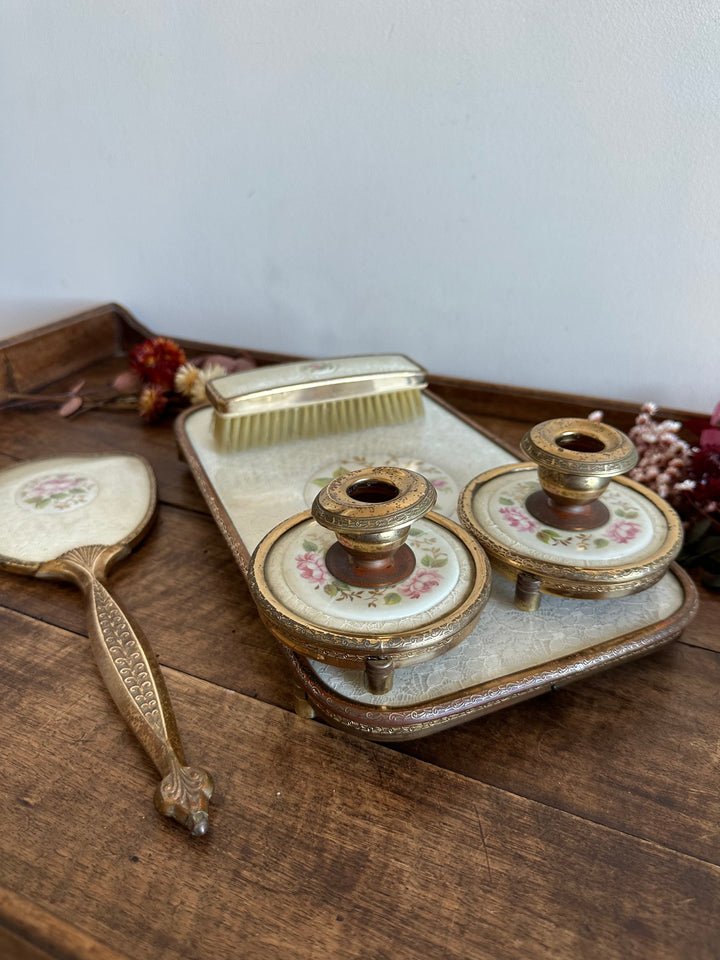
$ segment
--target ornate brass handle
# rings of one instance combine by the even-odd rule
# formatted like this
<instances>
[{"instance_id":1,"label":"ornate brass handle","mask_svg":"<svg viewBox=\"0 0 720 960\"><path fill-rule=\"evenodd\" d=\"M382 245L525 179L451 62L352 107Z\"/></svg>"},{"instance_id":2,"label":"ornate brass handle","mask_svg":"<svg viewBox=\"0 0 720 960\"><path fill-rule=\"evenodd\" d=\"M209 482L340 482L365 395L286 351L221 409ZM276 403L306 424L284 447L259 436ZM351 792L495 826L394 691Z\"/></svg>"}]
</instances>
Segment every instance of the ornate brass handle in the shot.
<instances>
[{"instance_id":1,"label":"ornate brass handle","mask_svg":"<svg viewBox=\"0 0 720 960\"><path fill-rule=\"evenodd\" d=\"M69 551L44 565L38 575L71 580L79 586L85 595L89 635L95 658L106 685L121 714L150 757L163 778L155 792L155 805L160 813L172 817L189 829L193 836L203 836L208 828L208 808L213 789L213 779L206 771L187 766L171 703L159 665L147 640L137 626L132 625L103 583L108 567L128 551L127 546L109 546L84 546Z\"/></svg>"}]
</instances>

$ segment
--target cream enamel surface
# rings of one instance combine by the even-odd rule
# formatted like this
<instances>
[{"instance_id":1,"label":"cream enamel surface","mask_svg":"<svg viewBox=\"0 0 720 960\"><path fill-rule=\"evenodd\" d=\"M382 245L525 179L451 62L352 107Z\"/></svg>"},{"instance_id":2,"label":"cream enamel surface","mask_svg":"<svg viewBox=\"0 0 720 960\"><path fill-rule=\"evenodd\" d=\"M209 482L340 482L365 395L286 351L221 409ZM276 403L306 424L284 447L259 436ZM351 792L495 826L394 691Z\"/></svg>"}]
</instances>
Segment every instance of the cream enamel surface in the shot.
<instances>
[{"instance_id":1,"label":"cream enamel surface","mask_svg":"<svg viewBox=\"0 0 720 960\"><path fill-rule=\"evenodd\" d=\"M409 423L287 443L264 449L260 448L226 453L215 450L211 432L211 408L202 408L185 418L185 429L194 450L243 543L250 552L274 526L309 507L318 489L312 485L313 478L321 476L329 462L341 462L358 456L376 466L389 462L399 466L411 466L420 460L439 465L458 491L475 476L484 471L514 461L508 452L447 411L429 397L423 395L424 417ZM453 508L450 519L458 519Z\"/></svg>"},{"instance_id":2,"label":"cream enamel surface","mask_svg":"<svg viewBox=\"0 0 720 960\"><path fill-rule=\"evenodd\" d=\"M588 531L590 543L596 538L604 538L607 545L601 548L569 546L551 547L538 540L536 533L547 525L531 519L532 529L524 531L512 526L501 514L502 507L501 496L509 491L517 502L516 489L523 486L523 496L540 489L536 470L532 468L526 471L502 475L480 486L471 500L473 515L486 533L499 543L523 556L546 562L601 570L623 564L642 564L653 557L666 539L668 532L667 520L660 510L644 495L612 480L602 498L611 512L610 520L601 527ZM621 503L628 503L637 514L637 525L640 529L637 537L625 543L608 540L608 530L621 519L614 512ZM568 539L579 540L576 534L566 532ZM523 484L523 478L527 475L533 483Z\"/></svg>"},{"instance_id":3,"label":"cream enamel surface","mask_svg":"<svg viewBox=\"0 0 720 960\"><path fill-rule=\"evenodd\" d=\"M113 455L105 457L61 457L29 462L10 467L0 472L0 556L9 560L32 564L48 561L75 547L90 545L108 545L121 542L131 537L146 516L154 496L154 482L144 462L133 456ZM97 494L87 505L63 513L32 510L18 503L17 493L30 479L65 470L73 471L92 479L97 486Z\"/></svg>"},{"instance_id":4,"label":"cream enamel surface","mask_svg":"<svg viewBox=\"0 0 720 960\"><path fill-rule=\"evenodd\" d=\"M448 531L425 518L416 525L436 539L447 557L447 564L442 568L439 588L415 600L406 599L396 604L386 605L381 596L375 596L367 589L350 601L326 593L322 584L313 584L300 576L295 558L304 551L303 541L310 540L322 546L330 546L335 538L311 519L289 531L270 550L264 571L268 586L273 596L294 615L317 626L343 632L356 632L368 636L390 632L397 634L424 627L451 611L465 599L474 580L474 564L463 544ZM402 593L403 585L412 580L415 573L422 571L422 551L413 545L413 539L409 536L408 541L415 553L418 564L413 575L389 591Z\"/></svg>"}]
</instances>

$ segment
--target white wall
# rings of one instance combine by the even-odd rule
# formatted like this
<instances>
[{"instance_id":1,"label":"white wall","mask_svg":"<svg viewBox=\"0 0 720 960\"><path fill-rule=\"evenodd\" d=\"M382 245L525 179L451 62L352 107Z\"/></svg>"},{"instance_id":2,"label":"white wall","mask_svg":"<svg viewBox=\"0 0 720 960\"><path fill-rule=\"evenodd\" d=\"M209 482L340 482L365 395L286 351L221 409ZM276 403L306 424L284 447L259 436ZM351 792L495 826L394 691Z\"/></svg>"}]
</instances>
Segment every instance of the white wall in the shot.
<instances>
[{"instance_id":1,"label":"white wall","mask_svg":"<svg viewBox=\"0 0 720 960\"><path fill-rule=\"evenodd\" d=\"M0 7L0 333L71 312L76 304L120 301L157 332L312 355L404 350L436 372L708 411L720 398L718 335L720 331L720 13L713 0L140 0L2 0Z\"/></svg>"}]
</instances>

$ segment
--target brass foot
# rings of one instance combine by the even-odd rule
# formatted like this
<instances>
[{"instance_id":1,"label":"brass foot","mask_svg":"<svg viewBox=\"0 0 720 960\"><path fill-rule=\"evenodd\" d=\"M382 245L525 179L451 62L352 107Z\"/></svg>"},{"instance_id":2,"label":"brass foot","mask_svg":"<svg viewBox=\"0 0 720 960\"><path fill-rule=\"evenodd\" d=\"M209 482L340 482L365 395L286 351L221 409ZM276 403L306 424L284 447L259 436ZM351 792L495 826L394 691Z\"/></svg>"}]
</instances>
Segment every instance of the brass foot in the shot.
<instances>
[{"instance_id":1,"label":"brass foot","mask_svg":"<svg viewBox=\"0 0 720 960\"><path fill-rule=\"evenodd\" d=\"M294 696L294 707L296 715L301 718L311 720L316 717L316 713L312 705L304 692L297 692Z\"/></svg>"},{"instance_id":2,"label":"brass foot","mask_svg":"<svg viewBox=\"0 0 720 960\"><path fill-rule=\"evenodd\" d=\"M540 591L541 580L526 572L520 572L517 577L514 602L516 607L521 610L529 612L535 611L540 607L541 595Z\"/></svg>"},{"instance_id":3,"label":"brass foot","mask_svg":"<svg viewBox=\"0 0 720 960\"><path fill-rule=\"evenodd\" d=\"M368 657L365 661L365 685L369 692L377 695L386 694L392 690L394 674L394 665L393 661L387 658L373 657Z\"/></svg>"}]
</instances>

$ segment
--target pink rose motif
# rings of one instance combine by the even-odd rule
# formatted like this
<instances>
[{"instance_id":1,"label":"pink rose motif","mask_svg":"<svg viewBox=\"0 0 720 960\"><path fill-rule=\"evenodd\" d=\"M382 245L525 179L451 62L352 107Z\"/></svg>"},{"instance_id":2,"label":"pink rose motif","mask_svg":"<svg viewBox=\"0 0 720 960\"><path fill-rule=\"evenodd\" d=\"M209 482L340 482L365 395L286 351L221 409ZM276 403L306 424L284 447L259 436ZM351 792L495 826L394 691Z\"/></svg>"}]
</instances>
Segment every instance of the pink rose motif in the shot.
<instances>
[{"instance_id":1,"label":"pink rose motif","mask_svg":"<svg viewBox=\"0 0 720 960\"><path fill-rule=\"evenodd\" d=\"M58 475L39 481L34 490L38 495L47 496L55 493L67 491L84 485L82 478L65 475Z\"/></svg>"},{"instance_id":2,"label":"pink rose motif","mask_svg":"<svg viewBox=\"0 0 720 960\"><path fill-rule=\"evenodd\" d=\"M416 573L408 580L399 586L398 589L401 594L409 599L418 599L424 594L428 593L439 585L443 578L436 570L421 570Z\"/></svg>"},{"instance_id":3,"label":"pink rose motif","mask_svg":"<svg viewBox=\"0 0 720 960\"><path fill-rule=\"evenodd\" d=\"M641 525L628 520L618 520L607 529L606 534L609 539L616 543L627 543L634 539L641 530Z\"/></svg>"},{"instance_id":4,"label":"pink rose motif","mask_svg":"<svg viewBox=\"0 0 720 960\"><path fill-rule=\"evenodd\" d=\"M537 525L525 512L516 507L503 507L499 511L508 524L520 532L531 532L535 530Z\"/></svg>"},{"instance_id":5,"label":"pink rose motif","mask_svg":"<svg viewBox=\"0 0 720 960\"><path fill-rule=\"evenodd\" d=\"M17 496L19 501L31 508L43 510L47 509L50 513L61 510L69 510L84 505L94 498L97 492L97 485L89 478L66 473L31 479L19 490Z\"/></svg>"},{"instance_id":6,"label":"pink rose motif","mask_svg":"<svg viewBox=\"0 0 720 960\"><path fill-rule=\"evenodd\" d=\"M309 552L296 557L297 568L301 577L317 584L322 584L327 579L329 575L323 559L321 555Z\"/></svg>"}]
</instances>

